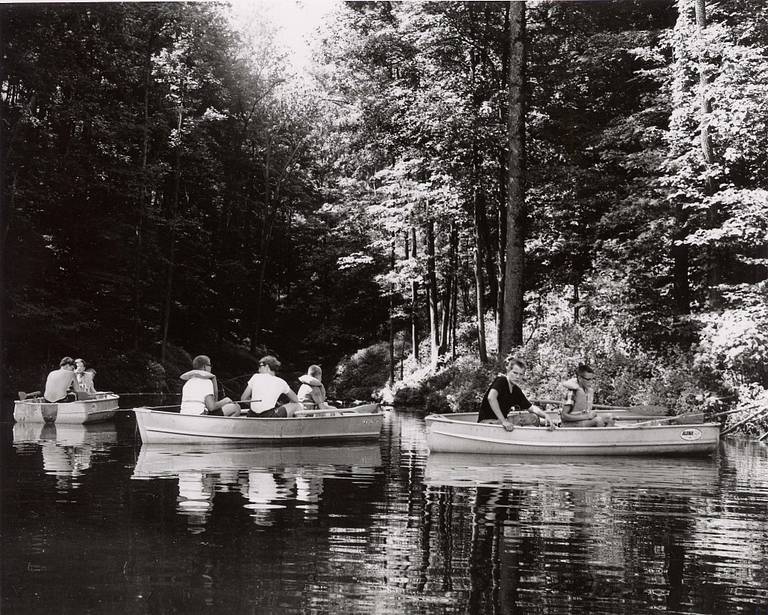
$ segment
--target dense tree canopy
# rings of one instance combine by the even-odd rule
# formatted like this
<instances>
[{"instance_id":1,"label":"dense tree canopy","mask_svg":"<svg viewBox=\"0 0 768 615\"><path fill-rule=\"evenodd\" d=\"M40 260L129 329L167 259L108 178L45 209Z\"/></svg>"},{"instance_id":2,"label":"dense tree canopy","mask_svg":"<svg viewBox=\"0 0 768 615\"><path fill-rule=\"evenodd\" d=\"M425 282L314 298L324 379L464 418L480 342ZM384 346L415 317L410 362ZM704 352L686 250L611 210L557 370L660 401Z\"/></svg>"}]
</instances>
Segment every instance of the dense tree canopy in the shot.
<instances>
[{"instance_id":1,"label":"dense tree canopy","mask_svg":"<svg viewBox=\"0 0 768 615\"><path fill-rule=\"evenodd\" d=\"M766 386L768 255L768 10L758 0L634 0L618 2L345 2L317 32L314 68L300 80L290 73L269 21L257 16L236 29L225 6L208 3L121 3L2 6L3 324L5 378L39 371L63 354L79 354L121 370L132 362L170 376L181 351L229 354L233 376L244 370L246 358L271 350L303 369L308 362L334 362L377 341L389 343L389 378L394 380L396 362L431 368L468 353L484 362L509 345L502 319L512 313L509 272L520 271L524 344L557 329L552 322L600 326L625 348L670 355L680 351L731 375L731 386ZM510 158L510 93L519 78L524 150ZM522 64L518 69L510 36L522 18ZM520 208L518 221L508 226L511 203ZM519 231L522 251L508 250Z\"/></svg>"}]
</instances>

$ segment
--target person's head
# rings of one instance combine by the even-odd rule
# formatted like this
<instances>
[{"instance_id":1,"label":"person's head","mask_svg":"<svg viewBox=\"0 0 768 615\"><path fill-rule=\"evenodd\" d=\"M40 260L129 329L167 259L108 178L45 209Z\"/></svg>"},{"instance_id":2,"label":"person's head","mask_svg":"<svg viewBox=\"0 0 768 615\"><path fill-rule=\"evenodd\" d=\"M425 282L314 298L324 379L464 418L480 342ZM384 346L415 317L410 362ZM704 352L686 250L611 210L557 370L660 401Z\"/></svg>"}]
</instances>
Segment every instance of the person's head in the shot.
<instances>
[{"instance_id":1,"label":"person's head","mask_svg":"<svg viewBox=\"0 0 768 615\"><path fill-rule=\"evenodd\" d=\"M507 368L507 379L514 384L517 384L524 379L527 368L525 362L519 359L515 359L510 361Z\"/></svg>"},{"instance_id":2,"label":"person's head","mask_svg":"<svg viewBox=\"0 0 768 615\"><path fill-rule=\"evenodd\" d=\"M60 362L60 369L66 369L74 371L76 367L73 359L69 356L65 356Z\"/></svg>"},{"instance_id":3,"label":"person's head","mask_svg":"<svg viewBox=\"0 0 768 615\"><path fill-rule=\"evenodd\" d=\"M278 371L281 365L281 364L274 356L268 355L261 358L259 362L259 373L265 373L268 371L273 373Z\"/></svg>"},{"instance_id":4,"label":"person's head","mask_svg":"<svg viewBox=\"0 0 768 615\"><path fill-rule=\"evenodd\" d=\"M307 373L308 375L319 380L323 379L322 378L322 369L317 365L312 365L308 368Z\"/></svg>"},{"instance_id":5,"label":"person's head","mask_svg":"<svg viewBox=\"0 0 768 615\"><path fill-rule=\"evenodd\" d=\"M79 358L78 358L74 360L76 371L80 372L84 372L85 370L85 363L83 359Z\"/></svg>"},{"instance_id":6,"label":"person's head","mask_svg":"<svg viewBox=\"0 0 768 615\"><path fill-rule=\"evenodd\" d=\"M595 374L592 368L585 364L580 364L577 369L577 381L579 385L584 389L593 387L593 382L595 378Z\"/></svg>"},{"instance_id":7,"label":"person's head","mask_svg":"<svg viewBox=\"0 0 768 615\"><path fill-rule=\"evenodd\" d=\"M206 370L206 369L210 371L211 367L211 361L209 357L205 355L199 355L194 358L192 364L193 369L200 370Z\"/></svg>"}]
</instances>

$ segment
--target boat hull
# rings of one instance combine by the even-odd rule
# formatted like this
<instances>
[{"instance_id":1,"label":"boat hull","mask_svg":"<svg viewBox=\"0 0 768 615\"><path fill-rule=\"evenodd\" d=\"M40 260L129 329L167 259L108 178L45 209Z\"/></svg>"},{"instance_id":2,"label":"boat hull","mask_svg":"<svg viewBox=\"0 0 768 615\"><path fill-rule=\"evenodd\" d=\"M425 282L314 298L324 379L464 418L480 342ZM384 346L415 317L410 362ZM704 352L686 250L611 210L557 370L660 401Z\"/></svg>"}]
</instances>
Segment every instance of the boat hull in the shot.
<instances>
[{"instance_id":1,"label":"boat hull","mask_svg":"<svg viewBox=\"0 0 768 615\"><path fill-rule=\"evenodd\" d=\"M718 423L706 423L694 425L644 424L597 428L559 428L551 431L543 427L517 427L509 433L500 425L477 423L477 413L466 413L459 415L431 415L425 418L427 429L427 444L431 453L462 453L500 455L579 455L600 456L626 455L709 455L716 451L719 443L720 427Z\"/></svg>"},{"instance_id":2,"label":"boat hull","mask_svg":"<svg viewBox=\"0 0 768 615\"><path fill-rule=\"evenodd\" d=\"M375 439L379 437L383 423L384 416L377 403L356 408L292 418L227 417L204 415L191 415L145 408L135 408L135 414L142 442L147 444L200 443L218 444L252 442L292 442L358 439Z\"/></svg>"},{"instance_id":3,"label":"boat hull","mask_svg":"<svg viewBox=\"0 0 768 615\"><path fill-rule=\"evenodd\" d=\"M98 394L96 398L63 403L49 403L39 398L14 401L14 421L19 422L24 422L68 424L89 424L112 420L118 410L119 396L114 394Z\"/></svg>"}]
</instances>

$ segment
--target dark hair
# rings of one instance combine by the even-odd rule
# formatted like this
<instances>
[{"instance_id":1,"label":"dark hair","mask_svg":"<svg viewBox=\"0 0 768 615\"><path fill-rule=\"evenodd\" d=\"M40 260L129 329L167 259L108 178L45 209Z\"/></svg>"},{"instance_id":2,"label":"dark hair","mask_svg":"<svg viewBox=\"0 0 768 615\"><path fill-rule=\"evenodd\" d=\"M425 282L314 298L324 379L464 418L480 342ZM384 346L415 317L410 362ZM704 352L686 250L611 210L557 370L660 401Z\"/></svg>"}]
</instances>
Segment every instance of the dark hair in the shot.
<instances>
[{"instance_id":1,"label":"dark hair","mask_svg":"<svg viewBox=\"0 0 768 615\"><path fill-rule=\"evenodd\" d=\"M268 355L260 359L259 363L263 363L269 366L272 371L277 372L281 366L281 363L274 356Z\"/></svg>"},{"instance_id":2,"label":"dark hair","mask_svg":"<svg viewBox=\"0 0 768 615\"><path fill-rule=\"evenodd\" d=\"M592 368L588 365L583 363L578 366L577 370L577 374L579 375L590 374L594 374L594 372Z\"/></svg>"},{"instance_id":3,"label":"dark hair","mask_svg":"<svg viewBox=\"0 0 768 615\"><path fill-rule=\"evenodd\" d=\"M194 358L192 364L193 369L202 369L207 366L211 364L209 357L205 355L199 355Z\"/></svg>"},{"instance_id":4,"label":"dark hair","mask_svg":"<svg viewBox=\"0 0 768 615\"><path fill-rule=\"evenodd\" d=\"M516 366L524 370L527 370L527 366L525 362L523 360L519 359L513 359L508 362L507 369L506 367L508 373L511 369L515 366Z\"/></svg>"},{"instance_id":5,"label":"dark hair","mask_svg":"<svg viewBox=\"0 0 768 615\"><path fill-rule=\"evenodd\" d=\"M69 356L65 356L60 362L60 367L62 367L66 365L75 365L75 364L74 360L70 357Z\"/></svg>"}]
</instances>

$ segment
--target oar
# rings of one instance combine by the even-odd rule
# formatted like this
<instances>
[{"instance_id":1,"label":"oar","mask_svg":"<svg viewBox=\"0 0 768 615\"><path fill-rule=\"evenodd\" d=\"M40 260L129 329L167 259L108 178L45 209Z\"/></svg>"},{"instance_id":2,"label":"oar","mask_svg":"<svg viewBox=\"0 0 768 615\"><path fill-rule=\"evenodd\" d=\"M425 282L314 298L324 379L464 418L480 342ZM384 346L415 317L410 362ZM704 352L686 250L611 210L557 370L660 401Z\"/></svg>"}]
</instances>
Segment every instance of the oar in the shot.
<instances>
[{"instance_id":1,"label":"oar","mask_svg":"<svg viewBox=\"0 0 768 615\"><path fill-rule=\"evenodd\" d=\"M669 411L666 406L652 405L620 406L605 405L599 404L593 404L592 409L599 411L624 411L636 414L651 416L660 416L667 415ZM561 406L564 400L535 399L531 402L538 405L556 405Z\"/></svg>"},{"instance_id":2,"label":"oar","mask_svg":"<svg viewBox=\"0 0 768 615\"><path fill-rule=\"evenodd\" d=\"M761 409L753 413L746 418L732 425L723 431L721 435L726 435L732 432L741 426L757 418L768 415L768 408L761 408Z\"/></svg>"},{"instance_id":3,"label":"oar","mask_svg":"<svg viewBox=\"0 0 768 615\"><path fill-rule=\"evenodd\" d=\"M695 416L704 416L707 414L703 411L699 412L685 413L684 414L646 421L622 426L624 428L631 428L647 426L676 420L682 418L689 418ZM740 409L736 409L713 414L706 417L709 420L743 411Z\"/></svg>"},{"instance_id":4,"label":"oar","mask_svg":"<svg viewBox=\"0 0 768 615\"><path fill-rule=\"evenodd\" d=\"M668 407L657 405L640 405L625 407L594 404L592 409L599 410L612 410L627 411L631 413L649 416L664 416L668 415L669 411Z\"/></svg>"}]
</instances>

